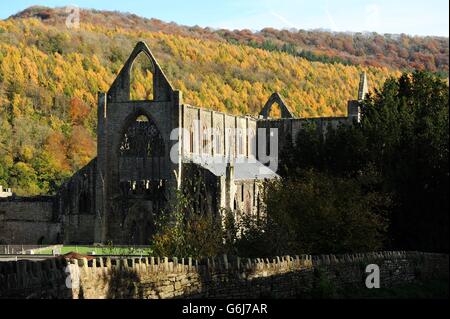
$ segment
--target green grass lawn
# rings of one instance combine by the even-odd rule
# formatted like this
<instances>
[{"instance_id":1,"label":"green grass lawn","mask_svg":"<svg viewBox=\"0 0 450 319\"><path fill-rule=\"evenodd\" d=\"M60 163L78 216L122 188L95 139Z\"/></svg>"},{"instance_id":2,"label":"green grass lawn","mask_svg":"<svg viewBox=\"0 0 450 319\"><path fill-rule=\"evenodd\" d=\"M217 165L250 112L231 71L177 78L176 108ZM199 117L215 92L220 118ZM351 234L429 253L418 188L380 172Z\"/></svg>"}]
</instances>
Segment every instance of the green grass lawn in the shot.
<instances>
[{"instance_id":1,"label":"green grass lawn","mask_svg":"<svg viewBox=\"0 0 450 319\"><path fill-rule=\"evenodd\" d=\"M144 248L122 247L103 247L81 246L63 246L61 250L61 254L65 254L70 252L74 252L82 254L90 254L95 251L95 255L150 255L153 251L149 248ZM34 253L37 254L52 254L52 249L45 249Z\"/></svg>"}]
</instances>

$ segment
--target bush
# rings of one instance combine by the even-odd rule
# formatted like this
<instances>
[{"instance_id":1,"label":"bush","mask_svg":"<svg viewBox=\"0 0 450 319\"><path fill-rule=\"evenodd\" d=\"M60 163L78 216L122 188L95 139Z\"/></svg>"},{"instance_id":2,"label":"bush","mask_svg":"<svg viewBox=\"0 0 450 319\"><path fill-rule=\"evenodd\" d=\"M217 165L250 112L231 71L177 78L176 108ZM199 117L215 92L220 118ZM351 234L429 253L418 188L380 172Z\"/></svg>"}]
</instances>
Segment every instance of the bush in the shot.
<instances>
[{"instance_id":1,"label":"bush","mask_svg":"<svg viewBox=\"0 0 450 319\"><path fill-rule=\"evenodd\" d=\"M378 250L382 248L387 228L387 217L385 213L385 203L389 201L385 196L374 192L365 192L358 183L351 179L339 178L312 171L307 171L297 178L279 180L267 183L265 199L267 207L267 220L263 223L245 221L243 235L235 242L240 254L266 256L307 253L311 254L357 252Z\"/></svg>"},{"instance_id":2,"label":"bush","mask_svg":"<svg viewBox=\"0 0 450 319\"><path fill-rule=\"evenodd\" d=\"M223 234L221 224L217 218L213 216L192 211L191 199L180 190L176 191L176 199L170 209L166 212L160 214L157 220L157 227L158 231L152 241L152 249L156 255L163 256L193 257L197 258L203 256L212 256L219 255L223 250Z\"/></svg>"}]
</instances>

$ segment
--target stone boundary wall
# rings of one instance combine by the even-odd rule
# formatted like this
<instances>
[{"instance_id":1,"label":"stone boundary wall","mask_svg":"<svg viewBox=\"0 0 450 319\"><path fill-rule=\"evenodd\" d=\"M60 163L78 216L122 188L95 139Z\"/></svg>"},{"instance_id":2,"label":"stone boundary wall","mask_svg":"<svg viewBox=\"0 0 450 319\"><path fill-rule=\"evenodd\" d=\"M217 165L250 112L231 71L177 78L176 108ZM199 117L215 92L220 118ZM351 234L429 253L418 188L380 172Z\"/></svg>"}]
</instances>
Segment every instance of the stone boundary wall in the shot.
<instances>
[{"instance_id":1,"label":"stone boundary wall","mask_svg":"<svg viewBox=\"0 0 450 319\"><path fill-rule=\"evenodd\" d=\"M0 199L0 244L16 244L33 245L59 242L58 235L61 231L61 227L59 222L56 217L57 213L57 209L55 201L55 197L47 196L37 196L35 197L12 197Z\"/></svg>"},{"instance_id":2,"label":"stone boundary wall","mask_svg":"<svg viewBox=\"0 0 450 319\"><path fill-rule=\"evenodd\" d=\"M313 256L309 255L276 257L272 259L246 259L225 256L199 260L190 258L144 257L122 258L102 256L90 259L68 260L61 258L53 258L37 262L25 260L14 262L0 262L0 298L128 298L162 299L175 298L309 298L324 280L338 288L350 287L365 288L366 266L370 264L377 264L380 268L381 287L388 287L415 281L433 278L448 278L449 266L449 256L444 254L400 251L402 252L383 252L360 254L329 255Z\"/></svg>"}]
</instances>

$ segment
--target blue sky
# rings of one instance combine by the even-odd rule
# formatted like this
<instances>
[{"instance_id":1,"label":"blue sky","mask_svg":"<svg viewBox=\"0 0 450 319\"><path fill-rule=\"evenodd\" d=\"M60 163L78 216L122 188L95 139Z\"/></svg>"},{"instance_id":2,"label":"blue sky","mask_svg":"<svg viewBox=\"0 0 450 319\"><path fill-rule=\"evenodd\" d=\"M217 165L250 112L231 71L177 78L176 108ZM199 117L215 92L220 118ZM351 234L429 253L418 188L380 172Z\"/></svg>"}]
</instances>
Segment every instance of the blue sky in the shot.
<instances>
[{"instance_id":1,"label":"blue sky","mask_svg":"<svg viewBox=\"0 0 450 319\"><path fill-rule=\"evenodd\" d=\"M413 35L432 35L449 36L449 0L307 0L230 0L226 1L202 0L163 0L159 1L147 0L124 0L120 1L112 0L99 0L95 1L81 0L49 0L45 1L33 0L0 1L0 20L32 5L59 6L74 5L84 8L115 10L134 13L149 18L157 18L168 22L172 21L181 24L207 26L217 28L240 29L246 28L254 30L258 30L265 27L310 29L321 28L337 31L375 31L379 33L405 33Z\"/></svg>"}]
</instances>

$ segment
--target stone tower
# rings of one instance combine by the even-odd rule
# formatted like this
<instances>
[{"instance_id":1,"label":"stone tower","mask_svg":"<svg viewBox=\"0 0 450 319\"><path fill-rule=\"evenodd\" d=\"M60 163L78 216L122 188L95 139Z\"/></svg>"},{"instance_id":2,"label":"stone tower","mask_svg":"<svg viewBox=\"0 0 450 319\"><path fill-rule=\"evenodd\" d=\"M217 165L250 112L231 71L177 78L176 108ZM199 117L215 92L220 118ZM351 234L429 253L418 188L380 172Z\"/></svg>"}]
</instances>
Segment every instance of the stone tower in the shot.
<instances>
[{"instance_id":1,"label":"stone tower","mask_svg":"<svg viewBox=\"0 0 450 319\"><path fill-rule=\"evenodd\" d=\"M365 99L366 94L368 94L369 93L367 80L367 76L366 72L363 72L362 74L361 72L360 79L358 93L358 98L356 98L360 101Z\"/></svg>"},{"instance_id":2,"label":"stone tower","mask_svg":"<svg viewBox=\"0 0 450 319\"><path fill-rule=\"evenodd\" d=\"M153 55L145 43L139 41L108 92L99 94L98 123L98 142L96 182L96 207L95 242L104 242L108 240L121 243L144 243L151 233L155 215L167 202L171 194L169 190L177 187L176 174L181 168L170 160L170 151L175 142L170 139L172 129L179 126L180 92L173 89ZM153 76L153 100L133 101L130 96L131 68L139 54L144 54L151 63Z\"/></svg>"},{"instance_id":3,"label":"stone tower","mask_svg":"<svg viewBox=\"0 0 450 319\"><path fill-rule=\"evenodd\" d=\"M353 121L354 120L359 123L361 119L361 117L360 102L364 100L369 91L368 89L368 85L366 72L362 72L360 76L360 80L359 84L357 100L352 100L348 101L348 118Z\"/></svg>"}]
</instances>

